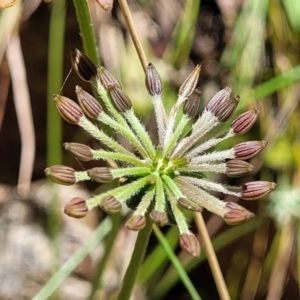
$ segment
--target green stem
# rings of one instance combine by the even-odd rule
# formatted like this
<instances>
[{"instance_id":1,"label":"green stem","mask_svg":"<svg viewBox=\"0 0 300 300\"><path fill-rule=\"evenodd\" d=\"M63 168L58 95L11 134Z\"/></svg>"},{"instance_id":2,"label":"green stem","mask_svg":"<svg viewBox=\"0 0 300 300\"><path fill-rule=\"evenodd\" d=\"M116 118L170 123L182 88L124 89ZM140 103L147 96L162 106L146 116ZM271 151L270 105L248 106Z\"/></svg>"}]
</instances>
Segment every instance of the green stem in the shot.
<instances>
[{"instance_id":1,"label":"green stem","mask_svg":"<svg viewBox=\"0 0 300 300\"><path fill-rule=\"evenodd\" d=\"M176 255L175 255L173 250L168 241L164 235L159 228L155 225L154 224L153 229L153 230L161 246L164 250L167 256L171 262L173 266L177 272L179 277L189 293L191 299L196 300L201 300L201 298L189 277L183 266Z\"/></svg>"},{"instance_id":2,"label":"green stem","mask_svg":"<svg viewBox=\"0 0 300 300\"><path fill-rule=\"evenodd\" d=\"M126 162L132 164L136 166L145 167L149 166L148 164L131 155L127 155L125 154L112 152L101 150L92 150L93 158L95 160L104 159L110 159L114 161L121 161Z\"/></svg>"},{"instance_id":3,"label":"green stem","mask_svg":"<svg viewBox=\"0 0 300 300\"><path fill-rule=\"evenodd\" d=\"M116 130L126 138L136 149L141 155L144 159L148 157L148 155L146 151L138 139L132 131L129 126L125 126L122 124L116 121L109 116L103 112L98 118L98 120Z\"/></svg>"},{"instance_id":4,"label":"green stem","mask_svg":"<svg viewBox=\"0 0 300 300\"><path fill-rule=\"evenodd\" d=\"M101 285L101 281L103 273L103 272L108 261L109 256L111 253L112 248L116 240L116 238L120 228L121 215L120 213L116 213L111 215L112 227L108 236L108 239L106 245L104 254L99 263L98 266L95 277L93 279L92 285L92 289L88 299L92 300L97 290Z\"/></svg>"},{"instance_id":5,"label":"green stem","mask_svg":"<svg viewBox=\"0 0 300 300\"><path fill-rule=\"evenodd\" d=\"M92 234L90 238L65 262L61 267L50 279L42 288L32 300L41 300L48 299L58 288L71 273L79 264L101 241L107 234L110 230L112 225L110 218L106 218L98 227Z\"/></svg>"},{"instance_id":6,"label":"green stem","mask_svg":"<svg viewBox=\"0 0 300 300\"><path fill-rule=\"evenodd\" d=\"M188 122L188 121L192 119L186 115L183 115L178 124L173 134L168 142L169 143L165 145L164 156L167 156L174 148L175 147L178 140L183 131L184 128Z\"/></svg>"},{"instance_id":7,"label":"green stem","mask_svg":"<svg viewBox=\"0 0 300 300\"><path fill-rule=\"evenodd\" d=\"M97 45L94 32L93 25L90 15L88 4L86 0L74 0L74 6L76 11L77 21L78 21L82 39L84 52L86 53L86 54L91 60L95 65L99 65L100 61L98 56Z\"/></svg>"},{"instance_id":8,"label":"green stem","mask_svg":"<svg viewBox=\"0 0 300 300\"><path fill-rule=\"evenodd\" d=\"M144 126L141 123L137 117L132 109L130 109L124 113L126 118L140 139L141 143L143 144L151 159L155 159L155 154L156 152L150 137Z\"/></svg>"},{"instance_id":9,"label":"green stem","mask_svg":"<svg viewBox=\"0 0 300 300\"><path fill-rule=\"evenodd\" d=\"M49 46L48 61L47 84L47 165L60 164L62 161L62 152L61 148L62 134L62 120L60 116L57 112L56 108L53 102L53 94L58 93L62 85L63 71L63 55L64 41L65 25L66 9L64 0L54 0L52 4L52 8L50 20L49 33ZM48 232L51 237L53 250L52 270L56 269L58 262L58 238L61 227L61 223L60 212L58 208L60 205L57 191L57 187L51 187L56 191L51 194L51 200L48 207L49 216L47 224L48 228Z\"/></svg>"},{"instance_id":10,"label":"green stem","mask_svg":"<svg viewBox=\"0 0 300 300\"><path fill-rule=\"evenodd\" d=\"M146 217L146 225L143 229L139 231L134 250L130 262L123 279L123 284L120 292L116 300L129 300L133 288L135 283L139 268L144 258L146 250L152 230L152 222L149 216L150 208Z\"/></svg>"},{"instance_id":11,"label":"green stem","mask_svg":"<svg viewBox=\"0 0 300 300\"><path fill-rule=\"evenodd\" d=\"M65 1L54 0L53 3L50 21L49 34L49 46L48 63L47 86L47 165L59 164L62 160L61 142L62 138L62 120L55 107L53 100L53 94L58 93L62 85L63 63L63 56L65 24L65 16L66 12L65 5Z\"/></svg>"}]
</instances>

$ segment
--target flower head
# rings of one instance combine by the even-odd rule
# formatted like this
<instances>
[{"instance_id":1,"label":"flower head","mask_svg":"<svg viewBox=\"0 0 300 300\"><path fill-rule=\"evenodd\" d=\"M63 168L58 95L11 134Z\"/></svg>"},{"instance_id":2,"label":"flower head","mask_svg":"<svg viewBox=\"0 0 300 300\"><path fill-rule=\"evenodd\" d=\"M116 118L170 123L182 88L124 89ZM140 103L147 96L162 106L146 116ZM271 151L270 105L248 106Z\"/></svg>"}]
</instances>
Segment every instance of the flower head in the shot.
<instances>
[{"instance_id":1,"label":"flower head","mask_svg":"<svg viewBox=\"0 0 300 300\"><path fill-rule=\"evenodd\" d=\"M242 187L228 186L208 180L203 174L207 172L222 173L235 178L253 172L253 166L244 160L253 157L266 147L266 141L251 141L238 144L227 150L215 151L210 150L222 141L243 133L250 129L257 118L259 109L246 112L232 122L230 129L222 136L212 136L207 138L212 129L230 118L238 105L239 97L231 97L231 88L228 87L216 93L206 105L202 113L195 121L189 134L185 134L188 125L198 113L200 97L200 90L197 86L200 69L200 65L195 68L180 87L178 99L167 117L162 100L161 80L154 66L149 63L146 73L146 87L154 106L159 142L157 146L153 144L147 131L135 114L129 96L122 90L118 81L102 67L98 69L98 76L94 76L94 69L86 57L75 51L76 55L73 59L74 69L79 71L84 80L91 78L75 63L82 64L81 57L92 73L93 81L101 98L106 110L96 103L94 98L77 86L77 92L81 108L66 97L55 96L56 103L61 114L66 120L80 126L101 142L106 149L95 149L79 144L67 143L65 148L81 160L108 160L115 163L114 166L77 172L60 166L46 172L59 183L58 178L66 184L70 183L69 172L72 176L72 182L89 179L104 183L119 179L122 185L86 200L86 205L89 210L98 205L110 214L119 211L123 203L135 211L126 224L129 229L139 230L145 226L147 212L151 209L150 216L154 222L161 226L167 223L175 223L179 230L181 247L194 256L198 256L200 249L197 239L190 231L182 210L200 211L204 208L222 217L228 224L235 225L252 219L254 215L241 206L233 203L227 203L210 194L211 191L224 193L248 200L257 200L275 189L276 184L264 181L246 183ZM125 137L134 148L135 152L131 152L88 120L88 116L108 126ZM181 109L184 115L178 120L177 115ZM55 172L59 173L56 177Z\"/></svg>"}]
</instances>

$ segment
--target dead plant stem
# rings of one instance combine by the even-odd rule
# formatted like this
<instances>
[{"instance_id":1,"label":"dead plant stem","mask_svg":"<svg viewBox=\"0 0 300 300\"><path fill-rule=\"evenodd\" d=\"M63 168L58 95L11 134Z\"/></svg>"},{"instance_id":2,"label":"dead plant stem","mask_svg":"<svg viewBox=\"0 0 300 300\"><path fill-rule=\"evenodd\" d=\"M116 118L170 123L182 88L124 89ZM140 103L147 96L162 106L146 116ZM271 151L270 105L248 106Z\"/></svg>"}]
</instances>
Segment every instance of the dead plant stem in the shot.
<instances>
[{"instance_id":1,"label":"dead plant stem","mask_svg":"<svg viewBox=\"0 0 300 300\"><path fill-rule=\"evenodd\" d=\"M205 252L215 281L218 291L221 300L230 300L230 298L227 287L218 262L211 240L209 235L203 218L202 213L198 212L199 213L194 213L194 217L197 227L202 238L202 240Z\"/></svg>"},{"instance_id":2,"label":"dead plant stem","mask_svg":"<svg viewBox=\"0 0 300 300\"><path fill-rule=\"evenodd\" d=\"M143 49L143 47L136 31L127 1L125 0L118 0L119 4L128 29L139 57L142 66L145 72L147 65L148 65L145 53Z\"/></svg>"}]
</instances>

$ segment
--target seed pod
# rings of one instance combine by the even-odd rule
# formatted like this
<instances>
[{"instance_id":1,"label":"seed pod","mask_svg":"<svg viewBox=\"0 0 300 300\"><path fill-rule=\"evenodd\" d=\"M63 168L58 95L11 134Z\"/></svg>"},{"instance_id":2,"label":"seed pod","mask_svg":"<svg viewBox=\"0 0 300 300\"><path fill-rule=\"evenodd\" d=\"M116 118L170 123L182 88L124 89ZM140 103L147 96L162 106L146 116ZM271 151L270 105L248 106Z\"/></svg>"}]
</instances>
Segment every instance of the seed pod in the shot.
<instances>
[{"instance_id":1,"label":"seed pod","mask_svg":"<svg viewBox=\"0 0 300 300\"><path fill-rule=\"evenodd\" d=\"M209 101L206 106L206 110L209 111L218 118L219 122L224 122L230 118L234 112L239 102L239 96L231 97L230 98L231 88L229 87L225 87L227 88L223 89L215 94Z\"/></svg>"},{"instance_id":2,"label":"seed pod","mask_svg":"<svg viewBox=\"0 0 300 300\"><path fill-rule=\"evenodd\" d=\"M115 108L120 112L125 112L131 109L132 108L132 104L130 99L129 98L122 90L117 87L113 85L112 87L111 84L108 88L108 92Z\"/></svg>"},{"instance_id":3,"label":"seed pod","mask_svg":"<svg viewBox=\"0 0 300 300\"><path fill-rule=\"evenodd\" d=\"M82 161L90 161L93 159L93 155L91 149L91 148L84 144L76 143L63 143L64 149L71 153L77 158Z\"/></svg>"},{"instance_id":4,"label":"seed pod","mask_svg":"<svg viewBox=\"0 0 300 300\"><path fill-rule=\"evenodd\" d=\"M97 119L99 115L103 110L100 104L94 97L77 85L75 89L75 90L79 104L82 109L87 116L93 119Z\"/></svg>"},{"instance_id":5,"label":"seed pod","mask_svg":"<svg viewBox=\"0 0 300 300\"><path fill-rule=\"evenodd\" d=\"M238 177L243 176L252 172L254 169L253 165L250 164L242 160L230 160L226 162L226 175L230 177Z\"/></svg>"},{"instance_id":6,"label":"seed pod","mask_svg":"<svg viewBox=\"0 0 300 300\"><path fill-rule=\"evenodd\" d=\"M120 83L116 77L111 74L108 70L101 66L102 67L98 68L98 76L103 87L107 90L110 85L113 85L119 88L120 89L122 89L122 87Z\"/></svg>"},{"instance_id":7,"label":"seed pod","mask_svg":"<svg viewBox=\"0 0 300 300\"><path fill-rule=\"evenodd\" d=\"M75 48L71 48L71 61L74 69L78 76L83 80L88 82L94 79L97 75L97 70L95 66L91 60L84 54L82 52Z\"/></svg>"},{"instance_id":8,"label":"seed pod","mask_svg":"<svg viewBox=\"0 0 300 300\"><path fill-rule=\"evenodd\" d=\"M80 120L83 116L84 115L82 109L72 100L66 97L55 94L54 93L53 97L56 107L60 115L68 122L72 124L78 124Z\"/></svg>"},{"instance_id":9,"label":"seed pod","mask_svg":"<svg viewBox=\"0 0 300 300\"><path fill-rule=\"evenodd\" d=\"M125 227L129 229L129 230L138 231L145 227L146 224L146 220L145 216L141 215L134 215L126 222Z\"/></svg>"},{"instance_id":10,"label":"seed pod","mask_svg":"<svg viewBox=\"0 0 300 300\"><path fill-rule=\"evenodd\" d=\"M94 167L94 168L87 170L87 173L90 178L99 183L108 183L112 181L113 179L110 169L106 167Z\"/></svg>"},{"instance_id":11,"label":"seed pod","mask_svg":"<svg viewBox=\"0 0 300 300\"><path fill-rule=\"evenodd\" d=\"M232 121L231 126L235 134L243 134L250 130L256 121L258 117L259 111L260 113L260 108L255 108L255 109L247 111L242 114Z\"/></svg>"},{"instance_id":12,"label":"seed pod","mask_svg":"<svg viewBox=\"0 0 300 300\"><path fill-rule=\"evenodd\" d=\"M191 255L196 258L199 257L200 253L200 245L196 236L192 233L183 233L185 234L180 234L180 239L179 241L181 248Z\"/></svg>"},{"instance_id":13,"label":"seed pod","mask_svg":"<svg viewBox=\"0 0 300 300\"><path fill-rule=\"evenodd\" d=\"M46 168L44 172L45 172L46 176L50 178L55 182L59 184L66 185L72 185L76 183L76 181L75 170L72 168L67 166L61 165L53 165L53 166Z\"/></svg>"},{"instance_id":14,"label":"seed pod","mask_svg":"<svg viewBox=\"0 0 300 300\"><path fill-rule=\"evenodd\" d=\"M150 218L152 219L154 223L161 227L167 225L169 221L166 212L161 212L154 209L153 209L150 214Z\"/></svg>"},{"instance_id":15,"label":"seed pod","mask_svg":"<svg viewBox=\"0 0 300 300\"><path fill-rule=\"evenodd\" d=\"M272 191L277 187L277 184L273 182L263 181L252 181L254 182L249 182L245 183L242 187L243 191L241 193L241 198L245 200L256 200L260 199L265 196Z\"/></svg>"},{"instance_id":16,"label":"seed pod","mask_svg":"<svg viewBox=\"0 0 300 300\"><path fill-rule=\"evenodd\" d=\"M194 90L196 87L198 82L199 76L201 70L201 66L199 65L197 65L194 69L188 76L180 87L179 90L179 95L186 98L191 95Z\"/></svg>"},{"instance_id":17,"label":"seed pod","mask_svg":"<svg viewBox=\"0 0 300 300\"><path fill-rule=\"evenodd\" d=\"M106 212L110 214L115 213L116 213L119 211L120 211L122 205L121 204L114 196L108 196L104 198L99 205L101 209L102 209Z\"/></svg>"},{"instance_id":18,"label":"seed pod","mask_svg":"<svg viewBox=\"0 0 300 300\"><path fill-rule=\"evenodd\" d=\"M88 210L85 199L80 197L76 197L72 199L65 205L64 209L64 213L71 217L76 218L82 218L86 216L88 212Z\"/></svg>"},{"instance_id":19,"label":"seed pod","mask_svg":"<svg viewBox=\"0 0 300 300\"><path fill-rule=\"evenodd\" d=\"M156 69L152 63L149 63L146 70L146 75L145 84L148 92L151 96L160 95L162 94L162 85L161 80L159 74Z\"/></svg>"},{"instance_id":20,"label":"seed pod","mask_svg":"<svg viewBox=\"0 0 300 300\"><path fill-rule=\"evenodd\" d=\"M229 211L225 213L224 217L224 221L229 225L239 225L254 218L254 214L243 207L235 203L231 202L227 202L225 208L229 210Z\"/></svg>"},{"instance_id":21,"label":"seed pod","mask_svg":"<svg viewBox=\"0 0 300 300\"><path fill-rule=\"evenodd\" d=\"M265 141L248 141L246 142L240 143L236 145L233 147L234 151L235 158L242 160L245 160L253 157L263 150L267 145L268 143Z\"/></svg>"},{"instance_id":22,"label":"seed pod","mask_svg":"<svg viewBox=\"0 0 300 300\"><path fill-rule=\"evenodd\" d=\"M200 104L200 98L201 90L200 88L196 88L184 103L183 109L183 113L187 115L191 118L195 117L197 115Z\"/></svg>"}]
</instances>

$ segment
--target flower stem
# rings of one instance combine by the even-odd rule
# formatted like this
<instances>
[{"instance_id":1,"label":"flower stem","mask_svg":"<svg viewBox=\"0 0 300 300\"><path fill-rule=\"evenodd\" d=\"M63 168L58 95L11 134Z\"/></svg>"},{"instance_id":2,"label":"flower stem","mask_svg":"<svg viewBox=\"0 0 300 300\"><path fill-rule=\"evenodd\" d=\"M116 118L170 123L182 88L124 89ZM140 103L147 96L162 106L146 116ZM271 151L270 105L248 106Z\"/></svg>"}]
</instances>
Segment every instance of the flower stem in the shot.
<instances>
[{"instance_id":1,"label":"flower stem","mask_svg":"<svg viewBox=\"0 0 300 300\"><path fill-rule=\"evenodd\" d=\"M152 229L152 221L149 216L151 209L150 207L146 216L146 225L143 229L139 231L134 250L130 262L123 279L123 284L120 292L116 300L129 300L133 287L135 283L139 268L144 258L146 250Z\"/></svg>"},{"instance_id":2,"label":"flower stem","mask_svg":"<svg viewBox=\"0 0 300 300\"><path fill-rule=\"evenodd\" d=\"M101 64L98 56L98 52L97 45L94 32L89 10L88 3L87 1L75 0L73 0L77 18L79 25L82 39L84 51L95 65Z\"/></svg>"},{"instance_id":3,"label":"flower stem","mask_svg":"<svg viewBox=\"0 0 300 300\"><path fill-rule=\"evenodd\" d=\"M98 265L95 276L93 279L92 285L92 289L88 299L91 300L93 299L95 294L101 285L101 281L103 273L108 261L113 246L120 228L121 215L120 213L116 213L111 216L112 223L112 227L108 237L104 254L101 260Z\"/></svg>"},{"instance_id":4,"label":"flower stem","mask_svg":"<svg viewBox=\"0 0 300 300\"><path fill-rule=\"evenodd\" d=\"M196 212L198 213L194 213L194 217L197 227L202 238L203 245L205 250L208 261L214 278L219 295L221 300L230 300L230 298L219 264L210 238L202 215L200 212Z\"/></svg>"}]
</instances>

